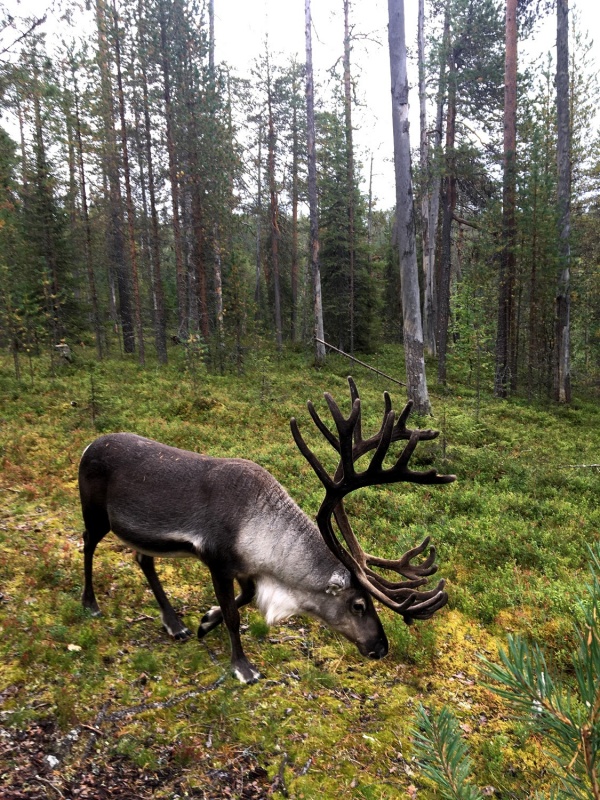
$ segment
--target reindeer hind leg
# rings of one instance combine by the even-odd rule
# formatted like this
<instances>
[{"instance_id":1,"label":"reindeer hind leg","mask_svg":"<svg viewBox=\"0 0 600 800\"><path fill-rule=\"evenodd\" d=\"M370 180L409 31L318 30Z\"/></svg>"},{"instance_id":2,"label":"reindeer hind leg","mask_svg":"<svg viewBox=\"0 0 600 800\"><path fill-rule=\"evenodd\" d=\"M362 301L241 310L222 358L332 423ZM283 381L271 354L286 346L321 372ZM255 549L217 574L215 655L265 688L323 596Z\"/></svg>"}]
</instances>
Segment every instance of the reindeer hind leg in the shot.
<instances>
[{"instance_id":1,"label":"reindeer hind leg","mask_svg":"<svg viewBox=\"0 0 600 800\"><path fill-rule=\"evenodd\" d=\"M156 571L153 557L136 552L136 560L144 574L160 608L162 624L168 634L177 640L186 640L193 634L183 623L173 608L168 598L165 593Z\"/></svg>"},{"instance_id":2,"label":"reindeer hind leg","mask_svg":"<svg viewBox=\"0 0 600 800\"><path fill-rule=\"evenodd\" d=\"M87 509L84 513L84 521L86 526L83 535L84 546L83 550L84 556L84 587L82 595L82 605L86 609L94 616L99 616L101 613L95 594L93 584L93 559L96 547L109 531L110 527L106 514L91 515Z\"/></svg>"}]
</instances>

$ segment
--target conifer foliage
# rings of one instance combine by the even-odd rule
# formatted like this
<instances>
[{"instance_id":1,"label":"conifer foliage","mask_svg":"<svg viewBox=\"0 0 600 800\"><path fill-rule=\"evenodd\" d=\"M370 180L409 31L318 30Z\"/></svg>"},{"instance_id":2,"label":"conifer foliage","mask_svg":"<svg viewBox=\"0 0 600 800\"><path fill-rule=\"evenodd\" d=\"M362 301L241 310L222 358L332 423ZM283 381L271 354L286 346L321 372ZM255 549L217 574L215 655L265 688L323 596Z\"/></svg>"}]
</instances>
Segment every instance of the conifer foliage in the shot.
<instances>
[{"instance_id":1,"label":"conifer foliage","mask_svg":"<svg viewBox=\"0 0 600 800\"><path fill-rule=\"evenodd\" d=\"M358 103L368 96L360 65L372 44L357 25L351 0L338 0L339 53L325 80L313 66L311 1L305 0L306 58L279 53L280 42L265 40L260 57L241 75L215 56L215 0L94 0L84 12L89 34L84 38L68 22L76 13L66 1L62 39L40 19L3 16L0 97L6 126L0 133L0 345L11 352L18 371L22 353L44 350L55 357L63 342L89 345L100 359L118 353L165 364L175 344L195 351L214 369L238 368L258 337L283 351L287 344L302 345L322 364L326 341L342 350L370 352L389 340L404 342L410 395L414 381L425 388L425 364L441 385L450 385L457 372L503 398L515 393L570 402L572 384L596 385L600 371L600 303L597 288L600 139L595 115L600 89L592 45L566 0L556 3L560 64L551 55L521 68L522 41L536 36L535 19L551 11L548 3L481 0L422 0L419 5L418 49L411 48L418 30L405 30L405 69L417 75L421 124L418 163L410 153L418 138L407 139L410 78L395 81L397 129L396 155L404 177L396 209L379 207L372 191L372 158L358 144ZM395 183L391 152L387 154L390 187ZM429 410L425 389L420 409Z\"/></svg>"}]
</instances>

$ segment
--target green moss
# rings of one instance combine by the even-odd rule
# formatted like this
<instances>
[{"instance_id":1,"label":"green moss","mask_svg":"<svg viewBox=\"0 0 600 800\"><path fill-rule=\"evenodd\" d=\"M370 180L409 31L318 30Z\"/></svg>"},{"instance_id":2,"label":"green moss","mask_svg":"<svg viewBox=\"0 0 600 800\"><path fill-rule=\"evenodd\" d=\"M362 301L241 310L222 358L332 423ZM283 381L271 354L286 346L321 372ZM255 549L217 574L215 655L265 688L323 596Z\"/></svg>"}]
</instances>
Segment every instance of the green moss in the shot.
<instances>
[{"instance_id":1,"label":"green moss","mask_svg":"<svg viewBox=\"0 0 600 800\"><path fill-rule=\"evenodd\" d=\"M598 472L567 465L597 462L600 440L598 404L579 399L577 409L542 408L481 397L478 402L466 391L434 399L435 420L423 420L423 426L441 428L440 438L417 449L413 466L457 473L457 483L444 487L397 486L363 490L346 502L364 547L389 558L430 536L437 546L441 577L447 578L450 603L434 620L408 627L387 609L381 614L390 642L390 655L380 662L365 661L350 644L313 621L301 619L270 628L253 608L242 611L244 649L266 678L254 686L241 686L229 673L229 638L222 626L201 641L174 642L163 632L155 602L129 552L111 535L99 544L95 559L95 585L103 616L93 619L81 609L82 562L76 468L82 449L102 431L131 430L192 450L253 459L271 470L307 512L314 515L323 497L317 478L292 443L288 420L293 414L320 458L332 469L337 460L315 431L304 402L311 398L326 420L328 413L321 392L329 390L347 412L346 364L338 358L315 372L304 353L291 352L281 359L265 348L251 355L244 377L208 374L202 363L187 364L176 349L169 367L141 369L130 357L94 365L94 409L91 402L90 365L84 361L51 381L46 366L34 360L33 387L15 382L9 361L0 359L1 459L0 569L3 593L0 646L0 692L5 692L6 725L21 727L49 715L63 731L74 725L98 726L108 734L97 739L93 757L98 763L118 755L149 771L169 768L157 797L172 797L180 789L220 796L213 777L220 770L234 770L250 756L274 781L286 752L284 778L291 798L404 797L410 784L417 785L422 800L435 797L411 766L411 731L417 700L434 708L448 702L460 718L473 755L479 785L496 785L507 796L544 789L548 766L539 745L480 683L477 670L480 654L493 658L506 632L524 632L550 647L558 667L569 663L571 620L587 574L587 542L597 539L600 522ZM214 599L207 570L199 564L163 560L157 563L166 590L192 630ZM384 381L362 371L355 375L362 395L365 434L380 428ZM397 375L400 355L396 348L386 348L376 356L378 368ZM80 758L89 740L82 735L81 749L74 748L69 758ZM395 406L402 405L398 392L392 392Z\"/></svg>"}]
</instances>

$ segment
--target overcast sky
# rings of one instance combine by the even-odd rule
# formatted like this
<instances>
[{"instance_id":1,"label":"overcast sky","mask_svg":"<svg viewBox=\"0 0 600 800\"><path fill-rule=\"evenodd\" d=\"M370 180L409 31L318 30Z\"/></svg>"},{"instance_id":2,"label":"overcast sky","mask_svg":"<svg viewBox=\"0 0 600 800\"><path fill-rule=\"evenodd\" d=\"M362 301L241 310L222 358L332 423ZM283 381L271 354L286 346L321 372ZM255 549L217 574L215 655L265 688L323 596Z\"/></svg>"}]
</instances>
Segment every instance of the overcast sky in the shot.
<instances>
[{"instance_id":1,"label":"overcast sky","mask_svg":"<svg viewBox=\"0 0 600 800\"><path fill-rule=\"evenodd\" d=\"M352 66L360 107L354 112L353 121L357 129L355 138L366 173L372 152L374 156L373 187L381 208L392 207L395 197L391 122L389 57L387 47L387 29L388 15L387 0L351 0L351 23L358 38L353 47ZM272 52L297 53L300 61L304 61L304 0L215 0L215 33L217 58L227 61L242 75L263 50L266 34ZM342 54L343 42L343 0L312 0L313 30L313 55L318 79L326 80L324 71L335 63ZM554 49L556 17L552 13L538 29L530 41L519 45L521 62ZM600 0L571 0L570 6L577 10L583 28L600 37ZM415 54L417 27L417 0L405 0L407 48ZM417 87L411 85L411 145L418 145L418 104ZM600 41L593 46L598 69L600 65ZM411 79L416 82L416 73Z\"/></svg>"},{"instance_id":2,"label":"overcast sky","mask_svg":"<svg viewBox=\"0 0 600 800\"><path fill-rule=\"evenodd\" d=\"M352 70L357 89L358 106L352 114L356 129L355 140L366 173L372 153L374 157L373 187L380 208L390 208L395 200L391 122L389 58L387 48L387 0L351 0L351 22L356 39L353 47ZM305 53L304 30L304 0L214 0L215 19L216 58L228 62L240 76L247 76L253 63L264 50L265 35L269 37L269 48L273 54L297 55L299 61L304 61ZM313 54L317 81L321 81L322 93L328 93L326 71L341 57L343 46L343 0L312 0L313 26ZM530 41L520 44L519 56L521 63L554 49L555 35L555 17L552 13L538 29ZM584 30L600 35L600 0L571 0L571 8L576 10ZM3 0L7 10L17 15L29 13L40 16L54 4L41 0ZM417 0L405 0L407 41L409 52L416 50ZM416 86L411 86L411 144L418 144L418 100ZM92 11L79 14L75 21L80 27L79 33L84 36L94 29ZM63 35L67 31L63 22L58 26L50 10L45 28L49 34L59 29ZM593 46L597 70L600 66L600 41Z\"/></svg>"}]
</instances>

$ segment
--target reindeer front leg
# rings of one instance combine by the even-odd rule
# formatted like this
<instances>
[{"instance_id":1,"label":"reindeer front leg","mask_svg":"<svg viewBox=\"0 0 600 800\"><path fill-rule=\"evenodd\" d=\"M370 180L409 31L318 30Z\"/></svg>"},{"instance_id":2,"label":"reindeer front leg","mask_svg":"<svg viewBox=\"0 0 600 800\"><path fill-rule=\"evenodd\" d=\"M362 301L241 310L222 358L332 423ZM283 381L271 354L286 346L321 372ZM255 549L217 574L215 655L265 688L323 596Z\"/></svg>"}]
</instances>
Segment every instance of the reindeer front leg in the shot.
<instances>
[{"instance_id":1,"label":"reindeer front leg","mask_svg":"<svg viewBox=\"0 0 600 800\"><path fill-rule=\"evenodd\" d=\"M240 635L240 616L235 596L233 579L224 574L216 568L211 568L211 575L216 597L222 613L224 622L228 630L231 642L231 664L234 675L243 683L254 683L261 677L260 673L248 660L243 651Z\"/></svg>"},{"instance_id":2,"label":"reindeer front leg","mask_svg":"<svg viewBox=\"0 0 600 800\"><path fill-rule=\"evenodd\" d=\"M161 618L163 626L168 633L174 638L178 640L184 640L190 637L192 633L183 623L175 611L166 595L156 572L153 557L136 552L135 558L145 576L161 610Z\"/></svg>"},{"instance_id":3,"label":"reindeer front leg","mask_svg":"<svg viewBox=\"0 0 600 800\"><path fill-rule=\"evenodd\" d=\"M223 619L223 614L220 606L214 606L205 613L201 620L198 630L198 638L201 639L208 633L222 623ZM235 598L235 602L238 609L243 606L248 604L253 600L256 590L255 582L250 578L238 578L241 590L240 594Z\"/></svg>"}]
</instances>

